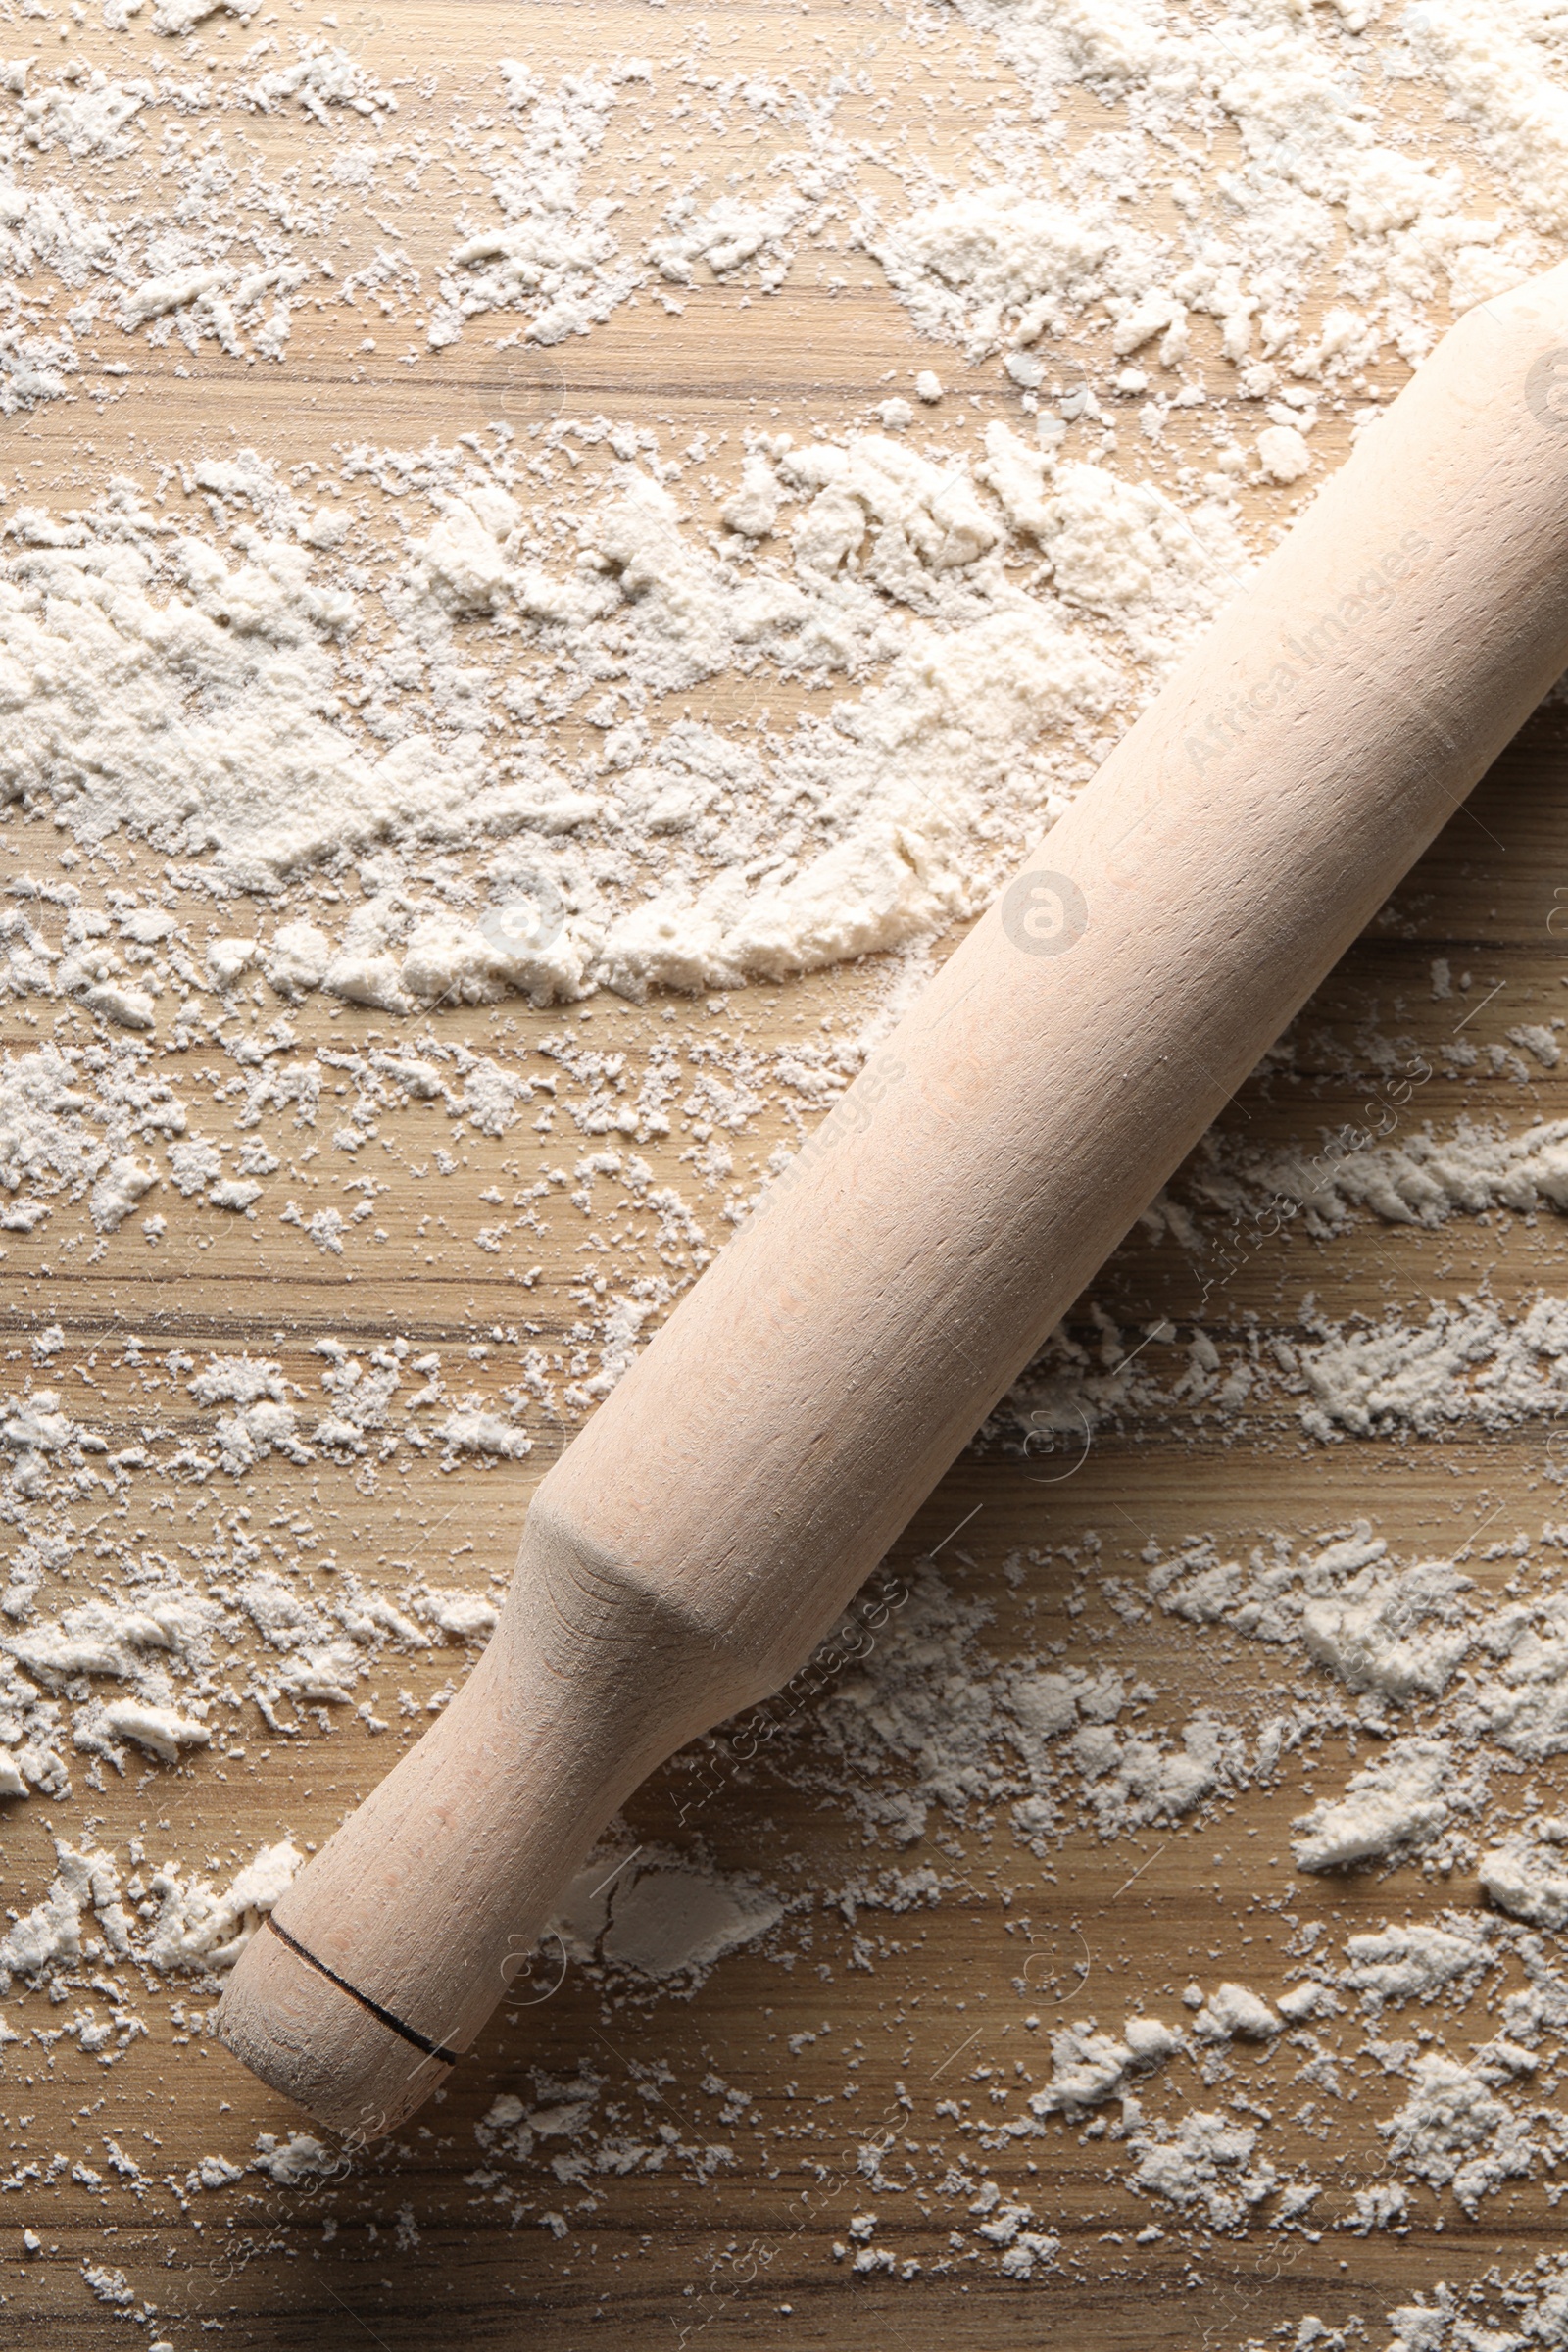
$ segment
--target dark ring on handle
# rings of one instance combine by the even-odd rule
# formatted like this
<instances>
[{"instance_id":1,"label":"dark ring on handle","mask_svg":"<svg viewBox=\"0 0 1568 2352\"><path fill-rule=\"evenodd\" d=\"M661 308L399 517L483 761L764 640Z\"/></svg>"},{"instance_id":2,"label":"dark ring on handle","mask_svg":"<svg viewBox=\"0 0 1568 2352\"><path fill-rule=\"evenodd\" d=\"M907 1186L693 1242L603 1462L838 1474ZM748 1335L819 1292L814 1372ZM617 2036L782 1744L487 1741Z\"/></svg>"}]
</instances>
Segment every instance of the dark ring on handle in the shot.
<instances>
[{"instance_id":1,"label":"dark ring on handle","mask_svg":"<svg viewBox=\"0 0 1568 2352\"><path fill-rule=\"evenodd\" d=\"M364 1993L318 1958L269 1915L264 1924L292 1951L379 2021L419 2050L450 2066L458 2064L459 2055L428 2037Z\"/></svg>"}]
</instances>

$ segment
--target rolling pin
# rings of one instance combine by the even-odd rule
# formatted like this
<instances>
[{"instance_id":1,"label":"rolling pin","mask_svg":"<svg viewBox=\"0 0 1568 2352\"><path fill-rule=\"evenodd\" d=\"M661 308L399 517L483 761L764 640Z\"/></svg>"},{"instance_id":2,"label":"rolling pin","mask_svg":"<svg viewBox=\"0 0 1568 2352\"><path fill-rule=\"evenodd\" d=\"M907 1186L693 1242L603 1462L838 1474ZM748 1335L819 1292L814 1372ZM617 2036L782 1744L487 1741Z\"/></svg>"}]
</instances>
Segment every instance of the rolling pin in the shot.
<instances>
[{"instance_id":1,"label":"rolling pin","mask_svg":"<svg viewBox=\"0 0 1568 2352\"><path fill-rule=\"evenodd\" d=\"M1568 662L1568 265L1461 318L1211 626L549 1473L533 1495L501 1621L464 1690L288 1888L236 1963L218 2013L218 2034L257 2075L355 2143L394 2129L441 2082L528 1961L553 1904L615 1808L673 1750L788 1680L1118 1241Z\"/></svg>"}]
</instances>

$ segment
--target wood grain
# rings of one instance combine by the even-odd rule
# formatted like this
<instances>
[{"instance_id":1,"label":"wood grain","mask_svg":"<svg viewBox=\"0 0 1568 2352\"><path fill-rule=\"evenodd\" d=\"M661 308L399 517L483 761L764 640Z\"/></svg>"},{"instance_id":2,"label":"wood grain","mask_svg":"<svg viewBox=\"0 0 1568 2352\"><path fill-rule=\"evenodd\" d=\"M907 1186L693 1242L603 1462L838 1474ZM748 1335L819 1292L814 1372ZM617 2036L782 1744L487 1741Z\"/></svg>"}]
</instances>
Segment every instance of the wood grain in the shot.
<instances>
[{"instance_id":1,"label":"wood grain","mask_svg":"<svg viewBox=\"0 0 1568 2352\"><path fill-rule=\"evenodd\" d=\"M726 1960L693 2001L610 1999L575 1974L548 2003L501 2016L417 2129L325 2188L276 2191L258 2176L221 2194L98 2194L67 2178L0 2202L0 2340L69 2352L126 2342L123 2322L83 2287L83 2261L122 2268L181 2352L208 2340L300 2352L321 2341L640 2346L685 2330L715 2345L843 2344L858 2332L978 2352L1023 2343L1231 2347L1307 2313L1377 2320L1416 2290L1556 2248L1556 2220L1538 2184L1488 2199L1477 2222L1423 2196L1404 2236L1131 2242L1154 2216L1110 2176L1115 2150L1062 2130L987 2164L1065 2238L1066 2272L1044 2286L1009 2283L963 2262L939 2276L955 2202L871 2192L837 2150L906 2086L922 2181L972 2152L988 2066L1043 2072L1045 2033L1086 2005L1109 2022L1139 1992L1166 2011L1190 1974L1255 1974L1281 1940L1289 1789L1203 1826L1099 1846L1080 1837L1048 1877L1000 1825L933 1835L898 1858L954 1875L941 1906L885 1919L867 1970L838 1913L813 1916L811 1952L789 1971L754 1954ZM892 1553L896 1567L944 1543L943 1567L996 1612L985 1642L1000 1656L1054 1637L1145 1668L1170 1720L1257 1677L1219 1635L1178 1643L1160 1620L1125 1625L1094 1581L1081 1603L1059 1557L1014 1586L1003 1561L1101 1534L1108 1566L1128 1574L1145 1543L1207 1531L1226 1546L1367 1517L1400 1548L1449 1550L1476 1527L1534 1533L1561 1507L1538 1433L1309 1448L1288 1406L1256 1414L1250 1435L1142 1425L1098 1443L1076 1478L1042 1488L1014 1458L971 1448ZM0 1342L19 1379L31 1332L58 1318L69 1342L52 1374L66 1400L129 1445L149 1422L179 1430L189 1404L120 1362L125 1333L195 1354L251 1347L316 1393L323 1335L363 1348L393 1332L460 1353L522 1312L507 1264L472 1249L480 1191L515 1170L514 1139L468 1138L438 1201L411 1170L436 1131L411 1112L378 1169L396 1248L373 1275L282 1246L270 1229L175 1201L158 1252L125 1226L95 1264L52 1250L48 1230L8 1240ZM1568 741L1544 718L1529 727L1298 1022L1293 1062L1250 1082L1222 1123L1254 1139L1314 1141L1366 1098L1375 1026L1439 1046L1462 1019L1482 1049L1560 1008L1561 956L1546 924L1568 871ZM412 370L358 351L359 326L327 314L300 325L285 369L138 352L122 394L8 421L5 452L62 505L119 471L239 440L290 460L349 436L413 443L483 422L493 380L466 344ZM766 304L709 286L678 320L634 310L554 355L568 409L738 432L761 414L795 431L844 422L934 356L859 270L838 297L806 284ZM55 1808L37 1799L5 1822L7 1902L35 1901L52 1869L51 1829L185 1856L245 1858L284 1828L318 1843L387 1766L392 1741L339 1710L333 1730L271 1740L250 1713L244 1763L150 1770ZM367 1567L427 1547L464 1584L509 1568L523 1501L566 1433L539 1425L529 1460L492 1468L255 1469L241 1493L137 1483L130 1508L149 1544L197 1541L239 1506L256 1534L297 1553L302 1526ZM203 2037L168 2034L165 1997L146 2001L152 2034L107 2073L67 2043L8 2050L1 2099L12 2165L116 2137L157 2182L300 2122ZM1244 1263L1204 1314L1215 1339L1366 1313L1486 1288L1506 1305L1560 1285L1560 1228L1497 1214L1427 1234L1366 1226L1328 1247L1290 1234ZM587 2063L639 2120L693 2149L726 2139L736 2159L703 2181L690 2156L652 2176L595 2178L599 2206L561 2239L475 2185L474 2125L497 2093ZM728 1763L700 1822L707 1851L807 1890L882 1861L808 1787L807 1752ZM653 43L644 9L396 3L343 34L383 71L494 56L525 37L566 61ZM779 1039L870 994L855 972L735 995L720 1014L682 1005L677 1034ZM1094 1293L1124 1329L1195 1313L1200 1274L1180 1251L1134 1239ZM1564 1069L1522 1080L1488 1067L1424 1088L1419 1117L1549 1118L1565 1110ZM1373 2069L1356 2103L1276 2135L1333 2183L1375 2170ZM1435 1899L1416 1874L1300 1890L1287 1907L1327 1919L1335 1938ZM555 1346L571 1326L583 1220L556 1206L526 1314ZM850 2278L830 2249L866 2206L917 2277ZM679 1759L628 1808L635 1837L691 1844ZM668 1032L659 1010L599 1003L568 1025L635 1055ZM895 21L858 3L811 13L847 61L897 38ZM542 1035L564 1021L516 1006L437 1015L451 1036ZM1015 413L1012 395L943 350L950 400L977 419ZM738 60L771 53L775 12L724 7L705 12ZM377 1022L312 1002L294 1020L303 1040L347 1044ZM396 1666L421 1707L459 1667L451 1650ZM750 2093L746 2126L719 2132L710 2076ZM1460 1002L1432 995L1437 956L1475 975ZM41 1032L7 1003L0 1043L24 1051ZM449 1222L433 1250L409 1238L432 1206ZM1481 2013L1447 2030L1454 2048L1494 2029ZM767 1116L744 1140L760 1159L780 1133ZM0 853L24 867L29 833L14 825ZM682 1182L676 1138L647 1156ZM1469 1570L1500 1590L1512 1568L1498 1560Z\"/></svg>"}]
</instances>

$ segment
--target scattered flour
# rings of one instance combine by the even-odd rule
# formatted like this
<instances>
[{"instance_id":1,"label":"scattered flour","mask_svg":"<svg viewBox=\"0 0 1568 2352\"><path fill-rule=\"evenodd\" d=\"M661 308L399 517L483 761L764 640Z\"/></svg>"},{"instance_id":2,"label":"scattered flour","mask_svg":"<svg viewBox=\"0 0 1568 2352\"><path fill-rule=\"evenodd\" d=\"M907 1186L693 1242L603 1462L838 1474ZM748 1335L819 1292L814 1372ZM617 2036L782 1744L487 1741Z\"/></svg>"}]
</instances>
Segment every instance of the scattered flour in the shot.
<instances>
[{"instance_id":1,"label":"scattered flour","mask_svg":"<svg viewBox=\"0 0 1568 2352\"><path fill-rule=\"evenodd\" d=\"M1301 1214L1305 1231L1320 1235L1340 1229L1361 1212L1391 1223L1435 1227L1457 1215L1478 1215L1498 1207L1522 1215L1568 1210L1568 1122L1545 1122L1515 1130L1464 1118L1442 1137L1427 1126L1393 1145L1366 1143L1348 1149L1266 1151L1205 1143L1182 1176L1182 1199L1195 1208L1247 1218L1278 1202ZM1527 1031L1535 1059L1552 1068L1560 1050L1550 1030Z\"/></svg>"},{"instance_id":2,"label":"scattered flour","mask_svg":"<svg viewBox=\"0 0 1568 2352\"><path fill-rule=\"evenodd\" d=\"M1406 1739L1395 1741L1388 1754L1352 1775L1341 1799L1320 1803L1297 1822L1293 1850L1298 1869L1324 1872L1422 1847L1439 1838L1448 1826L1455 1801L1453 1760L1447 1741Z\"/></svg>"},{"instance_id":3,"label":"scattered flour","mask_svg":"<svg viewBox=\"0 0 1568 2352\"><path fill-rule=\"evenodd\" d=\"M60 1038L0 1064L0 1228L19 1252L167 1234L157 1203L280 1236L336 1280L387 1243L370 1147L388 1107L429 1126L428 1165L529 1122L542 1155L472 1244L525 1284L551 1201L592 1212L599 1184L657 1234L657 1265L581 1285L567 1347L512 1324L457 1370L400 1339L320 1344L320 1367L125 1350L157 1400L133 1444L62 1401L64 1328L41 1330L3 1410L0 1797L66 1799L82 1777L216 1769L249 1705L278 1741L370 1700L398 1660L488 1636L496 1604L416 1555L383 1574L257 1544L240 1497L273 1476L369 1477L395 1457L508 1476L545 1428L598 1402L712 1245L689 1202L634 1153L680 1129L711 1193L764 1103L817 1116L860 1064L858 1042L618 1061L576 1041L476 1054L423 1018L438 1006L711 992L898 951L915 986L928 943L983 906L1025 836L1051 823L1259 548L1236 493L1282 520L1320 472L1318 420L1364 395L1375 359L1417 363L1443 318L1551 259L1568 216L1561 26L1525 5L1170 10L968 0L911 18L911 43L962 26L1005 93L982 128L932 87L961 161L950 176L858 132L860 90L786 74L707 76L711 124L755 141L757 172L691 172L641 213L610 179L656 154L691 62L620 57L564 76L502 59L441 141L457 195L422 282L391 221L432 159L410 126L418 95L316 38L203 51L200 83L140 68L235 3L108 4L115 72L39 59L0 69L0 412L106 397L153 350L283 368L308 302L368 302L420 353L462 343L509 424L417 452L360 446L302 482L251 449L188 458L182 508L129 477L74 511L0 484L0 798L16 842L54 837L74 862L8 882L0 980L20 1021L60 1015ZM947 2115L962 2156L937 2191L970 2256L1012 2280L1049 2277L1060 2240L969 2160L1081 2128L1174 2229L1398 2230L1418 2192L1468 2212L1565 2152L1532 2077L1558 2062L1568 2004L1552 1956L1568 1896L1552 1817L1511 1803L1518 1776L1568 1748L1568 1616L1548 1578L1489 1600L1456 1558L1396 1559L1365 1526L1231 1559L1199 1543L1117 1584L1081 1556L1074 1590L1181 1643L1255 1644L1294 1679L1269 1698L1181 1715L1106 1650L990 1655L984 1611L922 1566L871 1650L753 1716L752 1735L884 1849L982 1829L1049 1872L1067 1841L1213 1826L1291 1772L1335 1775L1296 1824L1295 1862L1326 1904L1338 1872L1419 1864L1454 1907L1333 1941L1309 1922L1248 1982L1190 1987L1187 2021L1054 2019L1049 2071ZM1235 1430L1277 1405L1314 1443L1514 1428L1561 1413L1568 1323L1549 1296L1511 1315L1483 1297L1364 1325L1132 1349L1109 1326L1055 1344L1013 1399L1035 1441L1152 1411ZM549 354L629 307L699 305L715 284L762 302L848 249L996 389L972 438L932 368L851 422L730 449L562 413ZM0 1985L29 2030L113 2065L141 2032L113 1972L188 1989L229 1967L304 1858L284 1835L228 1879L120 1857L83 1837L0 1939ZM1148 1221L1201 1258L1206 1236L1284 1200L1320 1240L1367 1213L1395 1225L1557 1214L1568 1200L1568 1126L1460 1126L1330 1153L1206 1148ZM688 1854L614 1846L572 1888L557 1932L613 1997L688 1992L730 1951L793 1966L809 1903ZM564 2238L611 2177L673 2170L704 2183L733 2165L750 2094L710 2077L710 2131L628 2112L588 2068L492 2103L475 2189ZM1495 1975L1503 2029L1465 2054L1376 2037L1386 2177L1332 2189L1268 2156L1269 2117L1216 2086L1288 2062L1334 2125L1348 2034L1459 2003ZM145 1474L234 1510L220 1541L172 1559L109 1540L92 1598L48 1583L83 1549L79 1523ZM1447 2290L1390 2315L1397 2352L1450 2352L1563 2333L1560 2264L1465 2298ZM834 1889L857 1968L957 1881L921 1858ZM317 2186L345 2160L302 2132L201 2158L178 2194ZM224 178L260 118L313 160L309 201L261 184L272 231L253 265ZM302 1049L288 1021L314 996L386 1024L363 1049ZM1492 1052L1492 1073L1517 1084L1559 1066L1557 1024L1528 1021ZM849 2277L910 2277L868 2211L849 2224ZM1413 93L1469 127L1434 166L1403 112ZM90 2293L150 2327L122 2271L87 2265ZM868 2144L861 2196L901 2191ZM140 888L106 880L135 846Z\"/></svg>"},{"instance_id":4,"label":"scattered flour","mask_svg":"<svg viewBox=\"0 0 1568 2352\"><path fill-rule=\"evenodd\" d=\"M1071 2119L1112 2097L1122 2095L1132 2082L1165 2062L1184 2046L1182 2035L1152 2017L1128 2018L1121 2037L1071 2025L1052 2036L1052 2077L1048 2086L1030 2096L1029 2110L1038 2117L1060 2113Z\"/></svg>"},{"instance_id":5,"label":"scattered flour","mask_svg":"<svg viewBox=\"0 0 1568 2352\"><path fill-rule=\"evenodd\" d=\"M1568 1865L1555 1843L1544 1843L1547 1832L1564 1825L1537 1822L1535 1838L1518 1837L1483 1853L1477 1873L1483 1890L1500 1910L1534 1927L1556 1932L1568 1924Z\"/></svg>"}]
</instances>

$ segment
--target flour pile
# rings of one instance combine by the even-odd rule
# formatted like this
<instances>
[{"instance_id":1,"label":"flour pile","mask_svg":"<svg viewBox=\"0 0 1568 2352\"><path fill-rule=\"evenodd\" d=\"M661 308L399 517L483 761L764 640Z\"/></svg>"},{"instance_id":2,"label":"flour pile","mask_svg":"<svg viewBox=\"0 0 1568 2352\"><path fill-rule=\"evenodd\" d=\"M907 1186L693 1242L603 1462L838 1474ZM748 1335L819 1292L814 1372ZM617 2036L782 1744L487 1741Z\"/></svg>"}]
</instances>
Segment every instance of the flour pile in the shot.
<instances>
[{"instance_id":1,"label":"flour pile","mask_svg":"<svg viewBox=\"0 0 1568 2352\"><path fill-rule=\"evenodd\" d=\"M123 835L168 858L167 910L107 921L70 890L12 918L7 978L13 994L72 997L128 1029L153 1029L158 997L218 1001L254 965L286 1000L317 989L392 1013L523 991L538 1002L780 977L926 936L978 907L1024 837L1065 803L1112 708L1145 693L1156 636L1165 655L1211 612L1239 559L1234 527L1217 505L1184 518L1164 498L1087 464L1053 469L1034 445L997 421L981 459L926 457L882 435L753 449L740 477L772 516L766 529L707 542L673 491L683 465L657 461L653 434L553 425L525 464L504 436L484 453L355 454L344 473L367 488L333 519L368 540L392 496L423 504L431 523L390 566L349 565L377 602L316 579L316 519L254 455L191 469L244 553L177 529L129 488L63 523L28 508L6 525L13 552L0 582L0 659L10 713L0 798L53 821L88 853ZM781 733L657 718L661 701L735 672L828 686L877 667L882 681ZM563 475L583 446L603 460L601 495L577 509L572 562L549 561ZM191 928L174 909L194 890L233 915ZM599 730L574 760L566 752L571 718ZM313 921L293 912L292 890L312 897Z\"/></svg>"}]
</instances>

